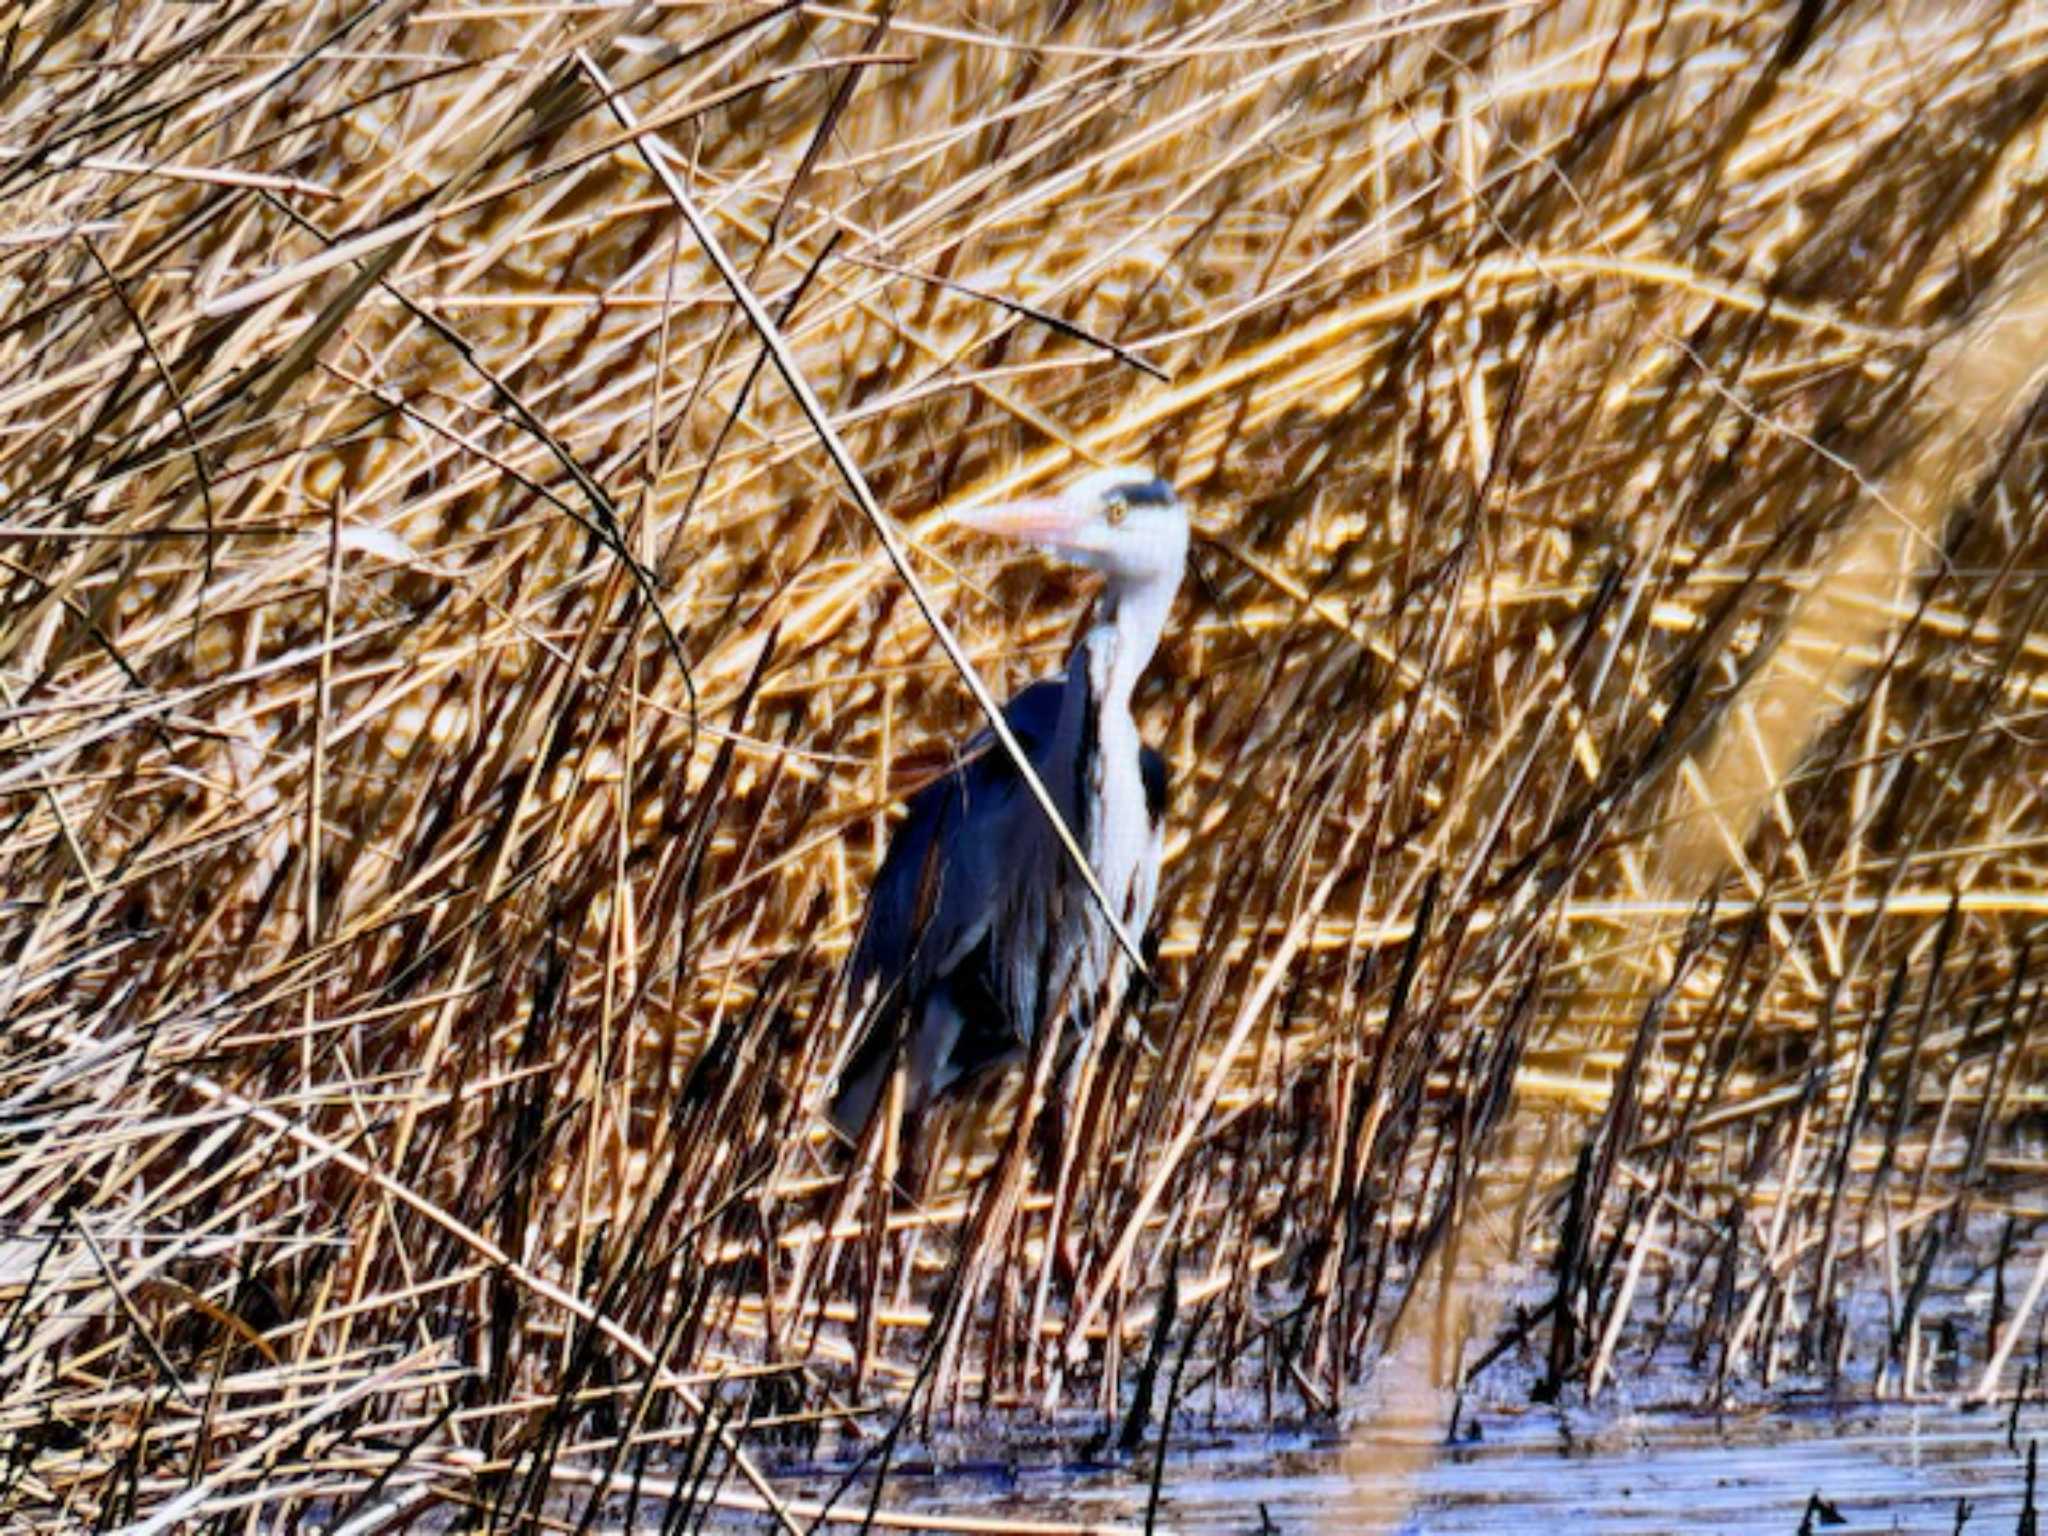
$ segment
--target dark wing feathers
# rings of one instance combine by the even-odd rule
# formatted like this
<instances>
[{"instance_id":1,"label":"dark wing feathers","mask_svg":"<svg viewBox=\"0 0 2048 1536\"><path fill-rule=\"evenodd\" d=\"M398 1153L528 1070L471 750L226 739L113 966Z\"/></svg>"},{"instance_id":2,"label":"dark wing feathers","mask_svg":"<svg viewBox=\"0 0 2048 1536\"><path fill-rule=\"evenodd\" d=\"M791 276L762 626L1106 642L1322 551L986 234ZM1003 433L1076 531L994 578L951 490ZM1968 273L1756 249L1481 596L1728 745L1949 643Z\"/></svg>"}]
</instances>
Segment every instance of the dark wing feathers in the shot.
<instances>
[{"instance_id":1,"label":"dark wing feathers","mask_svg":"<svg viewBox=\"0 0 2048 1536\"><path fill-rule=\"evenodd\" d=\"M833 1119L848 1136L856 1135L870 1113L897 1042L905 1028L917 1032L934 1012L956 1020L960 1035L947 1044L942 1073L960 1076L998 1060L1014 1047L1016 1030L1003 1005L993 919L1025 849L1043 834L1039 810L1008 757L985 728L970 741L958 766L912 795L871 890L867 915L849 968L850 1002L868 1008L868 989L879 982L865 1034L842 1073L832 1106ZM1005 719L1034 768L1047 775L1063 702L1064 679L1049 679L1029 686L1005 707Z\"/></svg>"},{"instance_id":2,"label":"dark wing feathers","mask_svg":"<svg viewBox=\"0 0 2048 1536\"><path fill-rule=\"evenodd\" d=\"M1065 677L1042 679L1027 686L1004 706L1004 719L1035 764L1041 752L1049 745L1057 727L1068 681ZM994 733L985 726L970 740L967 753L994 745ZM1014 771L1005 756L1005 771Z\"/></svg>"},{"instance_id":3,"label":"dark wing feathers","mask_svg":"<svg viewBox=\"0 0 2048 1536\"><path fill-rule=\"evenodd\" d=\"M940 1079L926 1085L933 1092L1007 1058L1027 1032L1008 1016L999 958L998 914L1005 898L1050 834L1011 760L985 728L968 743L957 766L910 797L871 892L868 913L851 962L849 980L853 1005L865 1007L875 984L877 1010L842 1075L833 1106L834 1119L848 1135L856 1134L872 1108L899 1033L929 1027L936 1018L945 1037L942 1061L928 1064ZM1061 766L1052 762L1067 687L1086 687L1084 674L1035 682L1005 705L1004 717L1030 762L1056 794L1078 788L1054 783ZM1156 837L1163 823L1168 789L1168 767L1160 753L1146 745L1139 754L1147 817Z\"/></svg>"},{"instance_id":4,"label":"dark wing feathers","mask_svg":"<svg viewBox=\"0 0 2048 1536\"><path fill-rule=\"evenodd\" d=\"M1140 767L1148 819L1151 826L1158 828L1165 814L1169 784L1167 763L1160 753L1148 745L1142 745L1140 751Z\"/></svg>"},{"instance_id":5,"label":"dark wing feathers","mask_svg":"<svg viewBox=\"0 0 2048 1536\"><path fill-rule=\"evenodd\" d=\"M911 796L871 892L868 911L850 974L856 1000L871 977L891 981L910 973L927 973L987 921L987 905L997 893L1016 817L1040 815L1008 756L985 728L969 742L959 766ZM1004 717L1026 755L1041 772L1058 722L1065 679L1046 679L1028 686L1005 706ZM921 895L930 905L922 936L918 933ZM934 889L923 891L929 863Z\"/></svg>"}]
</instances>

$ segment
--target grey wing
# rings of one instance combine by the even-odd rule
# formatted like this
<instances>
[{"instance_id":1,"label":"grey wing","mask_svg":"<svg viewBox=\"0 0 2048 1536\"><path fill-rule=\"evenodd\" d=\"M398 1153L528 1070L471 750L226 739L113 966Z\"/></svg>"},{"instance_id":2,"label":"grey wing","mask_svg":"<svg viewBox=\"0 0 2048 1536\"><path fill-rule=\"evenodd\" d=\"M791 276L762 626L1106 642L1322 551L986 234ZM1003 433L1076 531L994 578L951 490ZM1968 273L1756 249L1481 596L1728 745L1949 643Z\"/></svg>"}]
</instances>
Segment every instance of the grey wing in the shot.
<instances>
[{"instance_id":1,"label":"grey wing","mask_svg":"<svg viewBox=\"0 0 2048 1536\"><path fill-rule=\"evenodd\" d=\"M985 733L969 745L970 758L911 798L871 892L868 912L849 967L849 1003L867 1015L863 1036L840 1077L831 1117L849 1135L865 1125L901 1040L916 1100L922 1102L1011 1049L1026 1027L1015 1015L1014 949L1021 938L1014 921L1058 848L1039 808L1005 753L988 745ZM1033 685L1006 707L1005 716L1040 776L1051 777L1062 682L1054 680Z\"/></svg>"},{"instance_id":2,"label":"grey wing","mask_svg":"<svg viewBox=\"0 0 2048 1536\"><path fill-rule=\"evenodd\" d=\"M1148 969L1156 963L1159 936L1150 928L1162 870L1167 805L1170 786L1168 768L1163 756L1150 746L1140 746L1140 766L1148 825L1147 842L1133 881L1130 909L1127 915L1128 928L1144 952Z\"/></svg>"},{"instance_id":3,"label":"grey wing","mask_svg":"<svg viewBox=\"0 0 2048 1536\"><path fill-rule=\"evenodd\" d=\"M970 740L957 767L912 795L870 892L868 909L852 960L850 980L856 1001L870 982L914 981L948 967L987 930L1001 888L1006 852L1027 835L1037 808L1006 754L995 748L986 729ZM1035 769L1047 775L1064 682L1055 678L1031 685L1005 707L1005 717Z\"/></svg>"}]
</instances>

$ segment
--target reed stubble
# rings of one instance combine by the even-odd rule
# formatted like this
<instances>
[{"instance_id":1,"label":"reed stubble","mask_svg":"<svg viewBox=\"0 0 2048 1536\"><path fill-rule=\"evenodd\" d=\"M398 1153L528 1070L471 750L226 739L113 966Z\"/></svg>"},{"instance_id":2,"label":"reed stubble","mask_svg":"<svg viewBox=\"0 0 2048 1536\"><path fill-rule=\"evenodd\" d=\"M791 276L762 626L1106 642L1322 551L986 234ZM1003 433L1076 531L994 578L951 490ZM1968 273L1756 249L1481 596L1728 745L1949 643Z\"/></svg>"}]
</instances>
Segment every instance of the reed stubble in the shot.
<instances>
[{"instance_id":1,"label":"reed stubble","mask_svg":"<svg viewBox=\"0 0 2048 1536\"><path fill-rule=\"evenodd\" d=\"M1850 1392L2010 1392L2038 1333L2041 834L2040 461L2026 355L1918 513L1885 487L1951 407L1941 360L2039 253L2042 36L2029 8L1817 5L1751 18L1649 5L1337 7L1263 4L978 13L896 8L30 8L4 61L0 340L0 955L0 1500L24 1527L466 1510L479 1526L596 1515L635 1487L679 1526L740 1502L794 1514L763 1463L792 1440L886 1448L931 1417L1057 1413L1117 1425L1151 1359L1187 1361L1168 1399L1236 1415L1341 1413L1406 1319L1428 1317L1443 1365L1495 1354L1560 1393L1679 1357L1725 1390L1817 1380ZM1158 994L1098 1036L1053 1140L1008 1096L935 1124L915 1199L828 1145L814 1109L847 1029L831 985L896 802L972 728L975 706L689 227L656 161L711 220L973 664L999 693L1057 665L1087 591L1025 559L993 571L940 528L944 505L1053 483L1093 458L1152 461L1191 499L1202 532L1177 626L1141 702L1177 780ZM1549 1267L1526 1330L1437 1320L1417 1275L1489 1253Z\"/></svg>"}]
</instances>

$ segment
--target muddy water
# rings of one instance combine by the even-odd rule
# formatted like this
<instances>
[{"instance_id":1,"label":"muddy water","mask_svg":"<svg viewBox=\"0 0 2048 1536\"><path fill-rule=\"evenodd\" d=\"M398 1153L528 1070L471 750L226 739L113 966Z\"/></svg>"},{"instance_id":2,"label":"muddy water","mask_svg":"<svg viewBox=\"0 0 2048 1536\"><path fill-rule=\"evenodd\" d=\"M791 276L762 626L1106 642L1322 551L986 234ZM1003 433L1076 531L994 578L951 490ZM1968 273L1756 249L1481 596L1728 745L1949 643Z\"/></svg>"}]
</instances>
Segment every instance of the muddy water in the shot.
<instances>
[{"instance_id":1,"label":"muddy water","mask_svg":"<svg viewBox=\"0 0 2048 1536\"><path fill-rule=\"evenodd\" d=\"M1159 1513L1161 1527L1183 1532L1255 1536L1262 1529L1287 1536L1341 1536L1345 1510L1406 1508L1400 1530L1422 1536L1511 1531L1598 1536L1644 1533L1760 1533L1793 1536L1817 1493L1845 1523L1815 1519L1815 1532L1956 1532L1960 1500L1967 1501L1966 1536L2005 1536L2020 1529L2029 1438L2048 1438L2048 1408L2030 1408L2018 1420L2017 1450L2008 1447L2005 1413L1965 1413L1940 1406L1842 1410L1782 1409L1712 1418L1673 1411L1584 1413L1543 1410L1481 1417L1481 1440L1442 1449L1417 1486L1360 1484L1340 1474L1336 1443L1301 1435L1188 1441L1168 1458ZM954 1513L1138 1525L1144 1521L1149 1468L1081 1465L1048 1452L1011 1463L965 1457L944 1472L926 1469L892 1479L888 1504Z\"/></svg>"}]
</instances>

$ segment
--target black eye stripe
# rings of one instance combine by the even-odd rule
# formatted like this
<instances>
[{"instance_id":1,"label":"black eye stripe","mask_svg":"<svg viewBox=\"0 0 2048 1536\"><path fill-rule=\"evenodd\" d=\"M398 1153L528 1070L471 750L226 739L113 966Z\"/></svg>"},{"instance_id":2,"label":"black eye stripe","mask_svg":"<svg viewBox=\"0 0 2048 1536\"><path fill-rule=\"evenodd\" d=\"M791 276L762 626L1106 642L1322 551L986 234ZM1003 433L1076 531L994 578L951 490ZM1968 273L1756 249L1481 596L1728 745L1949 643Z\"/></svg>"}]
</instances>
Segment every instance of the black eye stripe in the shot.
<instances>
[{"instance_id":1,"label":"black eye stripe","mask_svg":"<svg viewBox=\"0 0 2048 1536\"><path fill-rule=\"evenodd\" d=\"M1172 488L1163 480L1155 478L1148 481L1137 482L1117 487L1113 494L1118 499L1132 506L1157 507L1166 507L1174 504L1175 498Z\"/></svg>"}]
</instances>

